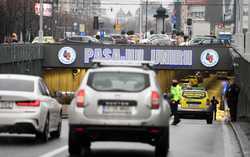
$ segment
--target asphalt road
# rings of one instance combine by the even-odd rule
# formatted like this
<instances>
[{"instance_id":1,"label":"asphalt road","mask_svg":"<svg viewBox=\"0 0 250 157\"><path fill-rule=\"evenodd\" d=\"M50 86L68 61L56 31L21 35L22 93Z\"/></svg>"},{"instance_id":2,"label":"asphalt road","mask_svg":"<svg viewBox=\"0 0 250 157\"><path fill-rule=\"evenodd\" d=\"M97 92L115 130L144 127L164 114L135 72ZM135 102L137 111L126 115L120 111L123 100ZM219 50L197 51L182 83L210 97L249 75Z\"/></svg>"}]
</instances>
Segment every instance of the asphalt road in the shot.
<instances>
[{"instance_id":1,"label":"asphalt road","mask_svg":"<svg viewBox=\"0 0 250 157\"><path fill-rule=\"evenodd\" d=\"M170 149L168 157L241 157L240 150L237 141L233 132L229 125L226 124L223 119L215 122L211 125L207 125L205 120L185 120L183 119L179 125L170 127ZM37 143L34 138L34 136L27 135L27 136L0 134L0 157L69 157L67 149L68 127L68 121L63 119L62 135L60 139L52 139L47 143ZM92 143L92 150L91 157L154 157L154 148L150 145L138 143L133 143L111 142L106 143L102 142ZM212 80L212 84L210 90L211 94L217 95L220 87L220 81L216 80Z\"/></svg>"},{"instance_id":2,"label":"asphalt road","mask_svg":"<svg viewBox=\"0 0 250 157\"><path fill-rule=\"evenodd\" d=\"M205 120L182 120L180 124L176 126L171 126L170 131L170 149L168 157L234 157L241 157L240 153L239 148L234 135L230 127L222 122L216 122L212 125L207 125ZM23 136L1 134L0 138L0 157L69 157L67 150L67 132L68 134L67 120L63 120L63 128L62 137L59 139L51 139L47 144L38 143L35 141L33 136ZM92 144L92 152L91 157L154 157L154 148L151 146L146 144L136 143L110 142L106 143L102 142L97 142Z\"/></svg>"}]
</instances>

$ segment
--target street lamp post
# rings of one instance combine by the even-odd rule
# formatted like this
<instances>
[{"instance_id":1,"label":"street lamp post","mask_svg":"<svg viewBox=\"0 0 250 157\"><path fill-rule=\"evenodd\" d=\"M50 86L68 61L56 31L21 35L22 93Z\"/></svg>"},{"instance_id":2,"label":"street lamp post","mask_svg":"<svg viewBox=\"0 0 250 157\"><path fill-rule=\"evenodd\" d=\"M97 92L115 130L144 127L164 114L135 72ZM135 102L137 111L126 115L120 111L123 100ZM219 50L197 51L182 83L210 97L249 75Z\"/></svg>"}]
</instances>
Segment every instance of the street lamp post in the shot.
<instances>
[{"instance_id":1,"label":"street lamp post","mask_svg":"<svg viewBox=\"0 0 250 157\"><path fill-rule=\"evenodd\" d=\"M43 41L43 0L40 0L40 13L39 28L39 43L42 43Z\"/></svg>"}]
</instances>

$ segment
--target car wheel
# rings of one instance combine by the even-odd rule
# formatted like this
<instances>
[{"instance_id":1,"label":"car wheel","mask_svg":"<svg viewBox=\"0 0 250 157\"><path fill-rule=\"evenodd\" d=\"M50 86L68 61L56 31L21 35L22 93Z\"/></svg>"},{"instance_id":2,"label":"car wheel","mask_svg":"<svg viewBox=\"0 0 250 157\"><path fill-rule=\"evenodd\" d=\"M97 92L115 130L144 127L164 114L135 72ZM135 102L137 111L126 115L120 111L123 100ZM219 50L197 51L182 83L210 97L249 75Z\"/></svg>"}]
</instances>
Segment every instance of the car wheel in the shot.
<instances>
[{"instance_id":1,"label":"car wheel","mask_svg":"<svg viewBox=\"0 0 250 157\"><path fill-rule=\"evenodd\" d=\"M60 116L60 122L59 120L58 126L56 131L51 132L51 134L50 134L52 138L59 138L61 134L61 132L62 120Z\"/></svg>"},{"instance_id":2,"label":"car wheel","mask_svg":"<svg viewBox=\"0 0 250 157\"><path fill-rule=\"evenodd\" d=\"M81 146L79 142L76 134L70 129L69 133L68 144L68 151L70 155L80 155L81 151Z\"/></svg>"},{"instance_id":3,"label":"car wheel","mask_svg":"<svg viewBox=\"0 0 250 157\"><path fill-rule=\"evenodd\" d=\"M167 127L166 129L165 127L164 133L160 139L157 143L155 149L155 157L166 157L169 149L169 127Z\"/></svg>"},{"instance_id":4,"label":"car wheel","mask_svg":"<svg viewBox=\"0 0 250 157\"><path fill-rule=\"evenodd\" d=\"M71 156L75 156L76 154L76 156L81 155L82 157L86 157L89 156L90 152L90 143L88 139L80 136L75 133L70 129L69 133L68 144L68 151Z\"/></svg>"},{"instance_id":5,"label":"car wheel","mask_svg":"<svg viewBox=\"0 0 250 157\"><path fill-rule=\"evenodd\" d=\"M46 118L43 132L39 132L36 134L36 138L40 141L43 142L47 142L48 141L50 132L49 131L49 116L46 117L48 118Z\"/></svg>"},{"instance_id":6,"label":"car wheel","mask_svg":"<svg viewBox=\"0 0 250 157\"><path fill-rule=\"evenodd\" d=\"M213 116L211 115L209 115L206 120L207 120L207 124L212 124L213 122Z\"/></svg>"}]
</instances>

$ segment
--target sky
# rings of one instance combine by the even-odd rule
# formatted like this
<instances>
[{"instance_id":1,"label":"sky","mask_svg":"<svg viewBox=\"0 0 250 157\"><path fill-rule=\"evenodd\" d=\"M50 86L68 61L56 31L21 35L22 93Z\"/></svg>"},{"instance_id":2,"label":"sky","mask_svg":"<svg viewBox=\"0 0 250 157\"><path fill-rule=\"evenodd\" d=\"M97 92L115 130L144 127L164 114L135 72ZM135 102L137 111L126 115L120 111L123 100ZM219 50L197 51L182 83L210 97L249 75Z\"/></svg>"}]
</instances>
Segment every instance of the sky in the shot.
<instances>
[{"instance_id":1,"label":"sky","mask_svg":"<svg viewBox=\"0 0 250 157\"><path fill-rule=\"evenodd\" d=\"M101 6L106 9L106 12L108 16L114 19L114 18L116 14L120 9L121 8L127 13L129 11L134 15L135 15L136 9L139 8L140 0L102 0L103 5ZM155 1L162 2L163 4L163 5L168 3L172 3L174 1L172 0L147 0L150 1ZM112 11L111 13L111 9L112 7ZM119 5L120 4L122 5Z\"/></svg>"}]
</instances>

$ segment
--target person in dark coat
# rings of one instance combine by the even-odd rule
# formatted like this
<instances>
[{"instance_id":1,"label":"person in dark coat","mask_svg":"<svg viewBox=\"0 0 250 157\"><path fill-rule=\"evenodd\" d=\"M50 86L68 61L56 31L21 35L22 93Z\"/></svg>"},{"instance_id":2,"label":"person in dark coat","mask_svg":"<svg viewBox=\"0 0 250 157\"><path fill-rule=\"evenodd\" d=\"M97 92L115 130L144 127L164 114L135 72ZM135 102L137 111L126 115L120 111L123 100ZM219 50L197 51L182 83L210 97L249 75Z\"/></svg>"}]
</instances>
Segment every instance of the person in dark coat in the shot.
<instances>
[{"instance_id":1,"label":"person in dark coat","mask_svg":"<svg viewBox=\"0 0 250 157\"><path fill-rule=\"evenodd\" d=\"M213 98L211 100L212 110L214 114L214 120L216 120L217 104L219 104L218 100L215 98L215 96L213 96Z\"/></svg>"},{"instance_id":2,"label":"person in dark coat","mask_svg":"<svg viewBox=\"0 0 250 157\"><path fill-rule=\"evenodd\" d=\"M240 89L236 83L234 82L231 84L230 85L226 92L226 95L228 106L230 110L231 121L235 122L237 119L237 108L238 98L240 90Z\"/></svg>"}]
</instances>

